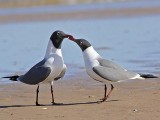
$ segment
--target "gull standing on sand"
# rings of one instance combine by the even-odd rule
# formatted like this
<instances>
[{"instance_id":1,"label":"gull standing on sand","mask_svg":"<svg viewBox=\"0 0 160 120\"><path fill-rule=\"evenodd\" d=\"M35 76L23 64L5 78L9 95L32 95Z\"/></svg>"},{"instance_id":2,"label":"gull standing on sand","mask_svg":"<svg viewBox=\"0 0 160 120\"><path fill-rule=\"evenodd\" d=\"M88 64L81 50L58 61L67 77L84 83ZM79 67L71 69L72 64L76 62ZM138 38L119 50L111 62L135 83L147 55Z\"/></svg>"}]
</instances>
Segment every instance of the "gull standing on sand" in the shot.
<instances>
[{"instance_id":1,"label":"gull standing on sand","mask_svg":"<svg viewBox=\"0 0 160 120\"><path fill-rule=\"evenodd\" d=\"M85 64L86 70L89 76L95 80L96 80L105 84L104 87L105 92L104 94L104 98L101 99L101 102L103 102L107 100L107 99L110 95L114 88L114 87L112 84L112 82L120 82L125 80L134 79L138 79L153 78L157 78L156 76L149 74L140 74L130 71L129 71L125 69L119 65L109 60L104 59L96 52L92 46L87 40L81 39L76 39L73 37L69 37L69 39L77 43L81 49L83 53L83 56ZM107 88L106 83L107 83L110 82L111 86L111 90L110 90L107 95Z\"/></svg>"},{"instance_id":2,"label":"gull standing on sand","mask_svg":"<svg viewBox=\"0 0 160 120\"><path fill-rule=\"evenodd\" d=\"M28 72L23 75L17 76L19 75L14 76L4 77L2 78L8 78L13 81L20 81L27 84L32 85L38 85L36 93L36 105L39 106L40 104L38 102L39 84L44 83L50 83L51 85L52 103L53 105L56 104L54 100L53 89L53 81L56 80L57 80L63 77L66 71L66 66L64 63L61 50L61 44L64 38L68 38L70 35L64 33L64 32L58 30L54 32L53 33L50 38L46 52L44 59L32 67Z\"/></svg>"}]
</instances>

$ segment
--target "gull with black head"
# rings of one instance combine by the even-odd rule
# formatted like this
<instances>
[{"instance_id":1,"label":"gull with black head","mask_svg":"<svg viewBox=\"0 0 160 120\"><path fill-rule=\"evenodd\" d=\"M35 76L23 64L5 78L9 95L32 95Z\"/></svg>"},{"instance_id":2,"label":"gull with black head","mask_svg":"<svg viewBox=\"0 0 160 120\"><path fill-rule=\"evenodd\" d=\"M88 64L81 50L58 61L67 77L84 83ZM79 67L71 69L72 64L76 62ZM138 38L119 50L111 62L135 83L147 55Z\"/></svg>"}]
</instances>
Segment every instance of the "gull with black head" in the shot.
<instances>
[{"instance_id":1,"label":"gull with black head","mask_svg":"<svg viewBox=\"0 0 160 120\"><path fill-rule=\"evenodd\" d=\"M120 82L125 80L138 79L152 78L156 78L158 77L151 74L139 74L125 69L119 65L109 60L105 59L101 57L87 40L83 39L75 39L74 37L70 36L69 39L77 43L79 47L80 47L82 51L85 64L86 71L90 77L97 81L104 83L104 90L105 90L104 94L104 98L101 99L101 102L103 102L107 100L107 99L110 95L114 88L112 82ZM107 83L109 82L111 86L111 90L110 90L107 95L107 88L106 83Z\"/></svg>"},{"instance_id":2,"label":"gull with black head","mask_svg":"<svg viewBox=\"0 0 160 120\"><path fill-rule=\"evenodd\" d=\"M50 83L51 85L52 105L56 104L54 100L53 89L53 81L57 80L63 77L66 71L66 66L64 63L63 56L62 58L61 46L63 39L66 38L70 37L70 35L64 33L64 32L58 30L54 32L53 32L50 38L46 52L44 59L35 65L27 72L23 75L19 75L4 77L2 78L8 78L13 81L20 81L23 83L31 85L38 85L36 93L36 104L37 106L41 105L38 103L38 101L39 85L42 83Z\"/></svg>"}]
</instances>

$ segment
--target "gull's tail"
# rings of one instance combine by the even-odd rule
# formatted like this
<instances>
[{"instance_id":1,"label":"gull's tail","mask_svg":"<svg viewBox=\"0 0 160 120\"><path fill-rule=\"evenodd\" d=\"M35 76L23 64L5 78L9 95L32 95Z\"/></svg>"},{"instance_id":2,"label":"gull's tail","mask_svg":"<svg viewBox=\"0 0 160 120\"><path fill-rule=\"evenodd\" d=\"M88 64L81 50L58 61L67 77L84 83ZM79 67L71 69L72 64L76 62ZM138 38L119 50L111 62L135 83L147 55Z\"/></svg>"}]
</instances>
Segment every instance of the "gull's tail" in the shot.
<instances>
[{"instance_id":1,"label":"gull's tail","mask_svg":"<svg viewBox=\"0 0 160 120\"><path fill-rule=\"evenodd\" d=\"M158 77L151 74L141 74L139 75L143 78L158 78Z\"/></svg>"},{"instance_id":2,"label":"gull's tail","mask_svg":"<svg viewBox=\"0 0 160 120\"><path fill-rule=\"evenodd\" d=\"M9 78L9 80L14 81L19 81L16 79L20 76L16 75L15 76L11 76L3 77L1 78Z\"/></svg>"}]
</instances>

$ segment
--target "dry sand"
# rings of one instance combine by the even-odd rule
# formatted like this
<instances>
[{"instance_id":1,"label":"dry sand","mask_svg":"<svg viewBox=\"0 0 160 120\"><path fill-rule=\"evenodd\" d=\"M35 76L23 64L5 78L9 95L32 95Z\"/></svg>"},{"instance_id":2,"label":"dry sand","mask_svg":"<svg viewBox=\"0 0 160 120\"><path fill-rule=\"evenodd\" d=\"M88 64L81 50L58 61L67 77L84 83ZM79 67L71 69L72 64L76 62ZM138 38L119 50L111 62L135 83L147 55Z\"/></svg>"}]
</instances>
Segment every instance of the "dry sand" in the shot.
<instances>
[{"instance_id":1,"label":"dry sand","mask_svg":"<svg viewBox=\"0 0 160 120\"><path fill-rule=\"evenodd\" d=\"M89 78L87 79L79 79L75 78L70 80L60 80L55 82L54 86L55 98L56 102L63 103L62 105L57 105L53 106L50 104L51 98L50 90L50 86L46 84L40 86L39 103L47 105L45 106L35 106L35 94L37 86L33 86L27 85L20 83L15 83L0 85L0 120L160 120L160 79L137 80L133 82L121 83L117 83L113 85L115 85L115 89L112 94L110 98L106 102L98 104L96 101L102 98L104 93L103 84L97 82Z\"/></svg>"}]
</instances>

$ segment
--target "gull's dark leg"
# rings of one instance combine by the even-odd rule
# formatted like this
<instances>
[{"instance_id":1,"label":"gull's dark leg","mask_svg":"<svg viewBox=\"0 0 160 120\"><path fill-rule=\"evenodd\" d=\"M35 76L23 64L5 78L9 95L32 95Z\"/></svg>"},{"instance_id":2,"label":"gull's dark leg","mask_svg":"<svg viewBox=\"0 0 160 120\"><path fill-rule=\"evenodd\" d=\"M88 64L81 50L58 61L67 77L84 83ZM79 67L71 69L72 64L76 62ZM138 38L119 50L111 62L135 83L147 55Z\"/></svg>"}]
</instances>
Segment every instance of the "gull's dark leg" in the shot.
<instances>
[{"instance_id":1,"label":"gull's dark leg","mask_svg":"<svg viewBox=\"0 0 160 120\"><path fill-rule=\"evenodd\" d=\"M111 89L106 97L109 98L111 94L112 90L113 92L114 87L111 83Z\"/></svg>"},{"instance_id":2,"label":"gull's dark leg","mask_svg":"<svg viewBox=\"0 0 160 120\"><path fill-rule=\"evenodd\" d=\"M51 84L51 89L52 101L52 103L51 101L52 105L61 105L63 103L56 103L54 99L54 95L53 86L53 80Z\"/></svg>"},{"instance_id":3,"label":"gull's dark leg","mask_svg":"<svg viewBox=\"0 0 160 120\"><path fill-rule=\"evenodd\" d=\"M37 106L41 105L38 103L38 98L39 88L39 84L36 91L36 106Z\"/></svg>"},{"instance_id":4,"label":"gull's dark leg","mask_svg":"<svg viewBox=\"0 0 160 120\"><path fill-rule=\"evenodd\" d=\"M103 100L100 102L103 102L107 100L110 96L114 88L114 87L111 83L111 89L108 94L109 95L106 95L107 91L107 88L105 83L105 91L104 98L100 100Z\"/></svg>"},{"instance_id":5,"label":"gull's dark leg","mask_svg":"<svg viewBox=\"0 0 160 120\"><path fill-rule=\"evenodd\" d=\"M103 101L100 102L103 102L107 100L107 94L106 96L107 92L107 87L105 83L104 88L105 92L104 93L104 98L100 99Z\"/></svg>"},{"instance_id":6,"label":"gull's dark leg","mask_svg":"<svg viewBox=\"0 0 160 120\"><path fill-rule=\"evenodd\" d=\"M105 93L104 94L104 98L106 98L107 91L107 87L105 83L105 89L104 87Z\"/></svg>"},{"instance_id":7,"label":"gull's dark leg","mask_svg":"<svg viewBox=\"0 0 160 120\"><path fill-rule=\"evenodd\" d=\"M54 105L55 104L53 92L53 85L51 83L51 89L52 101L51 103Z\"/></svg>"},{"instance_id":8,"label":"gull's dark leg","mask_svg":"<svg viewBox=\"0 0 160 120\"><path fill-rule=\"evenodd\" d=\"M105 90L104 94L104 98L101 100L105 100L107 96L106 93L107 95L107 87L105 83L104 90Z\"/></svg>"}]
</instances>

